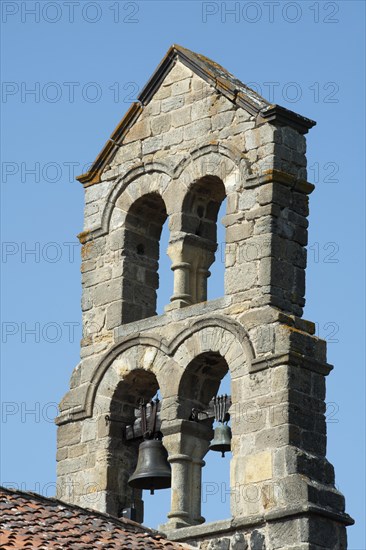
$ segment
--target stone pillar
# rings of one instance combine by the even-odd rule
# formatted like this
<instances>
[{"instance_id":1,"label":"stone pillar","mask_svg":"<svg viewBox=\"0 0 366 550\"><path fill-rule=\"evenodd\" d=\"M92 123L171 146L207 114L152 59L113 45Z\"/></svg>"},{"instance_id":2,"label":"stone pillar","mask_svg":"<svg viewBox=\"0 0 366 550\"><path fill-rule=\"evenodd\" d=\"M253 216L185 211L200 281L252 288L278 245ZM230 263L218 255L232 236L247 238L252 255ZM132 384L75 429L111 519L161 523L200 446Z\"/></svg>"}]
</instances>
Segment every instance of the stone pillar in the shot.
<instances>
[{"instance_id":1,"label":"stone pillar","mask_svg":"<svg viewBox=\"0 0 366 550\"><path fill-rule=\"evenodd\" d=\"M167 311L207 300L207 280L210 275L209 268L214 260L214 255L216 247L212 242L194 235L178 233L172 236L167 252L172 261L171 269L174 271L174 293L171 298L171 302L165 309Z\"/></svg>"},{"instance_id":2,"label":"stone pillar","mask_svg":"<svg viewBox=\"0 0 366 550\"><path fill-rule=\"evenodd\" d=\"M181 261L173 264L171 268L174 273L174 293L171 299L171 303L179 302L179 307L182 307L186 305L190 305L192 302L192 298L189 287L191 266L190 263Z\"/></svg>"},{"instance_id":3,"label":"stone pillar","mask_svg":"<svg viewBox=\"0 0 366 550\"><path fill-rule=\"evenodd\" d=\"M205 518L201 514L201 503L202 481L202 469L205 465L205 461L201 459L192 460L191 470L192 468L192 482L191 486L192 496L192 516L196 524L205 523Z\"/></svg>"},{"instance_id":4,"label":"stone pillar","mask_svg":"<svg viewBox=\"0 0 366 550\"><path fill-rule=\"evenodd\" d=\"M189 491L184 489L190 486L191 463L192 459L189 455L183 454L171 454L168 459L171 465L172 471L172 482L171 509L168 515L170 525L175 528L192 525L190 510L191 495L190 495Z\"/></svg>"},{"instance_id":5,"label":"stone pillar","mask_svg":"<svg viewBox=\"0 0 366 550\"><path fill-rule=\"evenodd\" d=\"M207 301L207 280L210 276L211 274L209 270L204 267L199 267L197 270L197 302Z\"/></svg>"},{"instance_id":6,"label":"stone pillar","mask_svg":"<svg viewBox=\"0 0 366 550\"><path fill-rule=\"evenodd\" d=\"M174 274L174 292L170 304L166 306L165 310L168 311L172 309L178 309L192 304L193 300L191 290L191 274L192 264L184 257L184 242L183 238L177 239L172 238L168 248L167 252L172 262L171 268Z\"/></svg>"},{"instance_id":7,"label":"stone pillar","mask_svg":"<svg viewBox=\"0 0 366 550\"><path fill-rule=\"evenodd\" d=\"M168 515L169 521L163 528L169 530L191 525L197 525L205 521L201 514L201 470L205 463L202 459L206 453L212 437L212 429L205 424L184 420L177 420L168 423L163 427L164 439L164 444L168 452L168 459L172 467L171 509Z\"/></svg>"}]
</instances>

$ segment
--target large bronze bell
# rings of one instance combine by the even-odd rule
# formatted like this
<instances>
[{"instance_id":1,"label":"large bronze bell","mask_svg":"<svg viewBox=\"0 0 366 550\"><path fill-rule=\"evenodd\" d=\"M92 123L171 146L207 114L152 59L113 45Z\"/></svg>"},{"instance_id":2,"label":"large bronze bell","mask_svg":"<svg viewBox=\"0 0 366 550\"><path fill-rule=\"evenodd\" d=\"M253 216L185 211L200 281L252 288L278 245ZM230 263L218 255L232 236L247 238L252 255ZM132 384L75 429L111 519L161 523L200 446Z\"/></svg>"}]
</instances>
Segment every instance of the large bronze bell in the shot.
<instances>
[{"instance_id":1,"label":"large bronze bell","mask_svg":"<svg viewBox=\"0 0 366 550\"><path fill-rule=\"evenodd\" d=\"M167 460L167 452L161 441L156 439L147 439L140 444L137 465L135 471L129 478L128 483L133 488L150 490L150 494L154 494L154 490L163 489L171 487L171 467Z\"/></svg>"},{"instance_id":2,"label":"large bronze bell","mask_svg":"<svg viewBox=\"0 0 366 550\"><path fill-rule=\"evenodd\" d=\"M214 451L221 452L223 457L225 456L225 452L231 451L231 440L232 436L230 427L226 424L219 422L217 426L214 431L214 437L210 445L209 449Z\"/></svg>"}]
</instances>

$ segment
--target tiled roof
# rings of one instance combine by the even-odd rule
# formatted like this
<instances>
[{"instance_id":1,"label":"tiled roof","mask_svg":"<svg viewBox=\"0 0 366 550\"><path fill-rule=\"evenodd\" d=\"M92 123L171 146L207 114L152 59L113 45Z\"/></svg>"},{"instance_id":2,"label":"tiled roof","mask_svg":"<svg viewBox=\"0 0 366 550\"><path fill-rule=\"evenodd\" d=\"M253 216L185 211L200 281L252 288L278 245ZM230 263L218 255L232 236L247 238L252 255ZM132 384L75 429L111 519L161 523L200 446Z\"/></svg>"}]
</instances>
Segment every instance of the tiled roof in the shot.
<instances>
[{"instance_id":1,"label":"tiled roof","mask_svg":"<svg viewBox=\"0 0 366 550\"><path fill-rule=\"evenodd\" d=\"M130 520L122 518L118 519L111 516L65 503L53 498L47 498L35 493L25 492L0 487L0 549L45 549L62 550L66 548L74 550L90 550L103 549L120 550L124 549L155 550L187 550L190 546L166 540L163 535Z\"/></svg>"}]
</instances>

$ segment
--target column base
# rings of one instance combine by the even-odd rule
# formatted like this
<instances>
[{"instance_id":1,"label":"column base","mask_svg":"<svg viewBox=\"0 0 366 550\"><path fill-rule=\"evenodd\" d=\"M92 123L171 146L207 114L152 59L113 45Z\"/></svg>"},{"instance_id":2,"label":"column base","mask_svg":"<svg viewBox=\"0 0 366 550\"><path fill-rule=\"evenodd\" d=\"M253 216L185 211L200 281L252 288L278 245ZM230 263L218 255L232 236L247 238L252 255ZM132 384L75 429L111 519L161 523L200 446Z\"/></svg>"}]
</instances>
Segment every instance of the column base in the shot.
<instances>
[{"instance_id":1,"label":"column base","mask_svg":"<svg viewBox=\"0 0 366 550\"><path fill-rule=\"evenodd\" d=\"M189 302L183 299L177 299L165 306L164 311L167 312L171 311L172 310L179 309L192 305L191 302Z\"/></svg>"}]
</instances>

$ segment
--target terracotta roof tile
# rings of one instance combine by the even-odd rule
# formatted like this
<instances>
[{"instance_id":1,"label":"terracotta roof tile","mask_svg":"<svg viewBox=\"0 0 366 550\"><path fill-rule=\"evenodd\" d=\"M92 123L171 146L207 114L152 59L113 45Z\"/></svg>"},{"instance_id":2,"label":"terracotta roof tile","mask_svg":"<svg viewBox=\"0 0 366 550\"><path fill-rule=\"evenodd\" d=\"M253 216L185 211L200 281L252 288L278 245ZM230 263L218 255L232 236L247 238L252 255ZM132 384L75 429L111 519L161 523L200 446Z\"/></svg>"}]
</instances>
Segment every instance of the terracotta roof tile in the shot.
<instances>
[{"instance_id":1,"label":"terracotta roof tile","mask_svg":"<svg viewBox=\"0 0 366 550\"><path fill-rule=\"evenodd\" d=\"M17 491L0 487L0 549L28 549L41 550L45 549L60 550L67 548L74 550L95 550L99 549L108 550L120 550L124 549L139 550L188 550L190 546L166 540L162 534L125 518L118 519L111 516L87 509L64 503L56 499L44 497L34 493Z\"/></svg>"}]
</instances>

